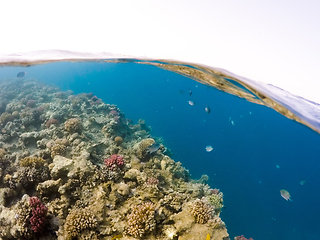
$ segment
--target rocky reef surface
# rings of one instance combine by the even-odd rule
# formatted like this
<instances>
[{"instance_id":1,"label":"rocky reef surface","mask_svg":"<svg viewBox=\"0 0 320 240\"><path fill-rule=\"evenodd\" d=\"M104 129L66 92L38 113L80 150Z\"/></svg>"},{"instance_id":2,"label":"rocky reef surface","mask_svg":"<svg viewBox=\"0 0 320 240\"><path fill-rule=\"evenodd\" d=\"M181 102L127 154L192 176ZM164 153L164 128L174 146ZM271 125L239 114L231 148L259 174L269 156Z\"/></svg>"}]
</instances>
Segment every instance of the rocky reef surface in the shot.
<instances>
[{"instance_id":1,"label":"rocky reef surface","mask_svg":"<svg viewBox=\"0 0 320 240\"><path fill-rule=\"evenodd\" d=\"M223 195L218 189L214 189L206 184L206 176L196 181L191 179L188 171L179 163L170 158L170 152L162 143L161 139L152 138L149 128L142 119L136 124L132 124L116 106L105 103L91 93L86 93L75 95L70 91L61 91L56 87L45 85L35 79L19 79L0 82L0 225L0 239L129 239L148 239L152 240L173 239L183 240L202 239L228 240L229 236L224 223L219 216L220 211L223 206ZM151 151L149 147L156 143L161 144Z\"/></svg>"}]
</instances>

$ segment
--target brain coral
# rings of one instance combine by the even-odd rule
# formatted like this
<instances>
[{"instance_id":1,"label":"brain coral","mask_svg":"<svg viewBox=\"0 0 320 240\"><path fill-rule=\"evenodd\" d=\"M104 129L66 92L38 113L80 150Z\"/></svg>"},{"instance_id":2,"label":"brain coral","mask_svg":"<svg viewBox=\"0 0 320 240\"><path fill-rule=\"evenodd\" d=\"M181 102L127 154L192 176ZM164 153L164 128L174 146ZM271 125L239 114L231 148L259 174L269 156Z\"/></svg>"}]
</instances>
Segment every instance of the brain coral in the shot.
<instances>
[{"instance_id":1,"label":"brain coral","mask_svg":"<svg viewBox=\"0 0 320 240\"><path fill-rule=\"evenodd\" d=\"M129 226L127 230L127 233L135 237L140 237L140 238L147 234L152 232L155 228L156 224L155 217L155 208L154 204L150 202L148 202L135 206L133 206L132 209L131 213L127 216Z\"/></svg>"},{"instance_id":2,"label":"brain coral","mask_svg":"<svg viewBox=\"0 0 320 240\"><path fill-rule=\"evenodd\" d=\"M67 239L71 239L79 235L82 231L87 230L94 229L97 225L98 223L95 216L90 210L85 208L85 209L76 208L70 212L66 219L66 221L64 225L65 230L67 234Z\"/></svg>"}]
</instances>

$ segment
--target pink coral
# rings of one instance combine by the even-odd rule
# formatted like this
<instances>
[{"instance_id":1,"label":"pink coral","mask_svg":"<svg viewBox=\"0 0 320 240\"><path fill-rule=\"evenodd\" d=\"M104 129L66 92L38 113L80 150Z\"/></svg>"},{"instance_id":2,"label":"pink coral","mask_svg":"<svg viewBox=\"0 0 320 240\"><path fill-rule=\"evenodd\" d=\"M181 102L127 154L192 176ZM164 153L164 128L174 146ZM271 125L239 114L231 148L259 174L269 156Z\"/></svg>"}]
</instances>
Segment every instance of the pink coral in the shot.
<instances>
[{"instance_id":1,"label":"pink coral","mask_svg":"<svg viewBox=\"0 0 320 240\"><path fill-rule=\"evenodd\" d=\"M159 184L159 180L157 178L151 177L149 178L148 178L146 182L148 186L149 185L158 185Z\"/></svg>"},{"instance_id":2,"label":"pink coral","mask_svg":"<svg viewBox=\"0 0 320 240\"><path fill-rule=\"evenodd\" d=\"M237 236L233 239L236 240L253 240L253 238L248 238L250 239L245 238L242 234L241 236Z\"/></svg>"},{"instance_id":3,"label":"pink coral","mask_svg":"<svg viewBox=\"0 0 320 240\"><path fill-rule=\"evenodd\" d=\"M104 160L104 162L107 167L112 170L116 168L117 167L121 168L122 166L123 168L124 162L123 157L115 154L113 155L109 158Z\"/></svg>"},{"instance_id":4,"label":"pink coral","mask_svg":"<svg viewBox=\"0 0 320 240\"><path fill-rule=\"evenodd\" d=\"M32 208L30 220L31 228L33 232L38 233L43 231L46 223L46 217L48 210L48 208L36 197L30 197L29 202L29 204Z\"/></svg>"}]
</instances>

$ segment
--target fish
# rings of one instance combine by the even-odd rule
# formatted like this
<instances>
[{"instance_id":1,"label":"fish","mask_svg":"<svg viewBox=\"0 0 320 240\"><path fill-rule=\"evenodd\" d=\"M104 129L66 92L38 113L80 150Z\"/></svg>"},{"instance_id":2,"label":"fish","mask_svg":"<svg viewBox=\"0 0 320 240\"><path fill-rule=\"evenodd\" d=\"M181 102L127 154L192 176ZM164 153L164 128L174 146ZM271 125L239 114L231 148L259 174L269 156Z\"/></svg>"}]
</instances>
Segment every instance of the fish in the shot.
<instances>
[{"instance_id":1,"label":"fish","mask_svg":"<svg viewBox=\"0 0 320 240\"><path fill-rule=\"evenodd\" d=\"M192 91L190 89L189 91L189 96L193 95L192 94Z\"/></svg>"},{"instance_id":2,"label":"fish","mask_svg":"<svg viewBox=\"0 0 320 240\"><path fill-rule=\"evenodd\" d=\"M206 240L210 240L211 238L210 239L210 234L207 234L206 239Z\"/></svg>"},{"instance_id":3,"label":"fish","mask_svg":"<svg viewBox=\"0 0 320 240\"><path fill-rule=\"evenodd\" d=\"M306 182L306 180L303 179L299 181L299 183L302 187Z\"/></svg>"},{"instance_id":4,"label":"fish","mask_svg":"<svg viewBox=\"0 0 320 240\"><path fill-rule=\"evenodd\" d=\"M21 78L25 76L26 72L19 72L17 75L18 78Z\"/></svg>"},{"instance_id":5,"label":"fish","mask_svg":"<svg viewBox=\"0 0 320 240\"><path fill-rule=\"evenodd\" d=\"M205 149L207 152L211 152L213 149L213 147L209 145L205 147Z\"/></svg>"},{"instance_id":6,"label":"fish","mask_svg":"<svg viewBox=\"0 0 320 240\"><path fill-rule=\"evenodd\" d=\"M293 201L291 198L291 197L290 193L286 190L285 189L281 189L280 192L281 196L286 200L289 201Z\"/></svg>"},{"instance_id":7,"label":"fish","mask_svg":"<svg viewBox=\"0 0 320 240\"><path fill-rule=\"evenodd\" d=\"M193 106L194 104L194 102L190 100L188 101L189 105Z\"/></svg>"},{"instance_id":8,"label":"fish","mask_svg":"<svg viewBox=\"0 0 320 240\"><path fill-rule=\"evenodd\" d=\"M114 236L110 239L113 240L115 240L120 239L124 236L121 234L119 234Z\"/></svg>"},{"instance_id":9,"label":"fish","mask_svg":"<svg viewBox=\"0 0 320 240\"><path fill-rule=\"evenodd\" d=\"M160 147L160 144L156 143L152 144L154 145L149 146L146 150L146 151L148 154L152 154L156 152Z\"/></svg>"},{"instance_id":10,"label":"fish","mask_svg":"<svg viewBox=\"0 0 320 240\"><path fill-rule=\"evenodd\" d=\"M207 105L205 108L205 112L209 114L211 110L210 109Z\"/></svg>"}]
</instances>

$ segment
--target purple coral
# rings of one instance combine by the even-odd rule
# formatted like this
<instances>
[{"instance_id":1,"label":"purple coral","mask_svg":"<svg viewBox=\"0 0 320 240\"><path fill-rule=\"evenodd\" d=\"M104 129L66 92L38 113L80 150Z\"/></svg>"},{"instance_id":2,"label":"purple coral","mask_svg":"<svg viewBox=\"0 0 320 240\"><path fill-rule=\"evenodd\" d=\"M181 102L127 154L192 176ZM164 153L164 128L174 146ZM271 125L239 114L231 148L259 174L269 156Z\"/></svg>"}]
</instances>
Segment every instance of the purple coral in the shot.
<instances>
[{"instance_id":1,"label":"purple coral","mask_svg":"<svg viewBox=\"0 0 320 240\"><path fill-rule=\"evenodd\" d=\"M42 232L46 223L46 217L48 210L48 208L36 197L30 197L29 202L29 204L32 208L30 220L31 228L33 232L38 233Z\"/></svg>"},{"instance_id":2,"label":"purple coral","mask_svg":"<svg viewBox=\"0 0 320 240\"><path fill-rule=\"evenodd\" d=\"M122 166L123 168L124 162L123 157L115 154L113 155L109 158L104 160L104 162L107 167L112 170L116 168L117 167L121 168Z\"/></svg>"},{"instance_id":3,"label":"purple coral","mask_svg":"<svg viewBox=\"0 0 320 240\"><path fill-rule=\"evenodd\" d=\"M233 239L236 240L253 240L253 238L248 238L250 239L245 238L242 234L241 236L237 236Z\"/></svg>"}]
</instances>

